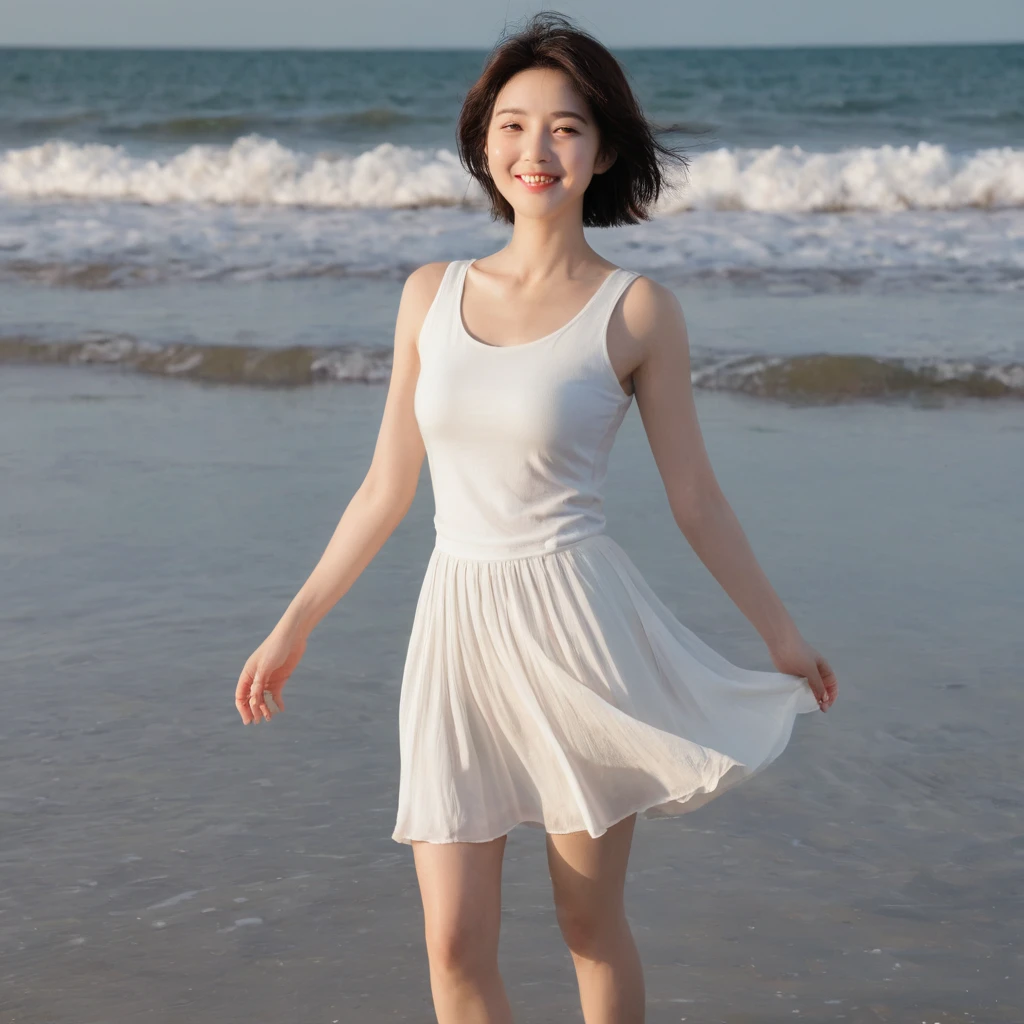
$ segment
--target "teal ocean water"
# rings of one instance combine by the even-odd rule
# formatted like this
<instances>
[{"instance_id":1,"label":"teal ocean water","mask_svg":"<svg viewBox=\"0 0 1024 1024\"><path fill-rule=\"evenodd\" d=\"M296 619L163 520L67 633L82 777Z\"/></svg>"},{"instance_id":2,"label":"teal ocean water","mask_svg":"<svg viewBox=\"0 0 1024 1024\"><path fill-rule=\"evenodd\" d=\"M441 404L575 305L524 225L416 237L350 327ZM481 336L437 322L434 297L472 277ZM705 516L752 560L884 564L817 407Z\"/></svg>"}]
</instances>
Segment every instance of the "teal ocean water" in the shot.
<instances>
[{"instance_id":1,"label":"teal ocean water","mask_svg":"<svg viewBox=\"0 0 1024 1024\"><path fill-rule=\"evenodd\" d=\"M249 52L0 50L0 361L99 362L209 379L293 383L387 377L393 311L385 298L413 267L427 261L484 255L502 246L508 232L489 220L480 190L459 165L454 142L454 118L485 54L474 51ZM986 295L1001 321L1017 314L1024 278L1024 45L764 50L624 50L619 54L648 116L691 156L689 174L674 170L651 223L598 232L593 239L609 259L677 288L733 294L932 297ZM855 343L812 367L788 363L798 350L752 336L723 354L695 337L699 386L824 397L938 391L990 396L1024 393L1024 355L1018 330L991 333L890 338L884 347ZM224 311L246 307L254 284L292 315L287 323L224 331ZM369 289L374 309L339 318L336 302ZM102 314L84 293L103 291ZM154 305L179 311L154 321ZM286 350L267 362L264 349Z\"/></svg>"},{"instance_id":2,"label":"teal ocean water","mask_svg":"<svg viewBox=\"0 0 1024 1024\"><path fill-rule=\"evenodd\" d=\"M399 680L415 599L434 537L427 466L408 517L315 634L287 693L287 711L267 727L243 729L232 702L239 671L312 568L370 462L389 377L394 320L404 276L423 261L485 256L506 243L454 155L454 119L484 52L174 52L0 50L0 680L0 1018L5 1023L422 1022L432 1017L412 854L390 841L397 801ZM798 721L789 751L766 774L688 817L637 825L626 901L646 970L650 1023L1021 1024L1020 953L1024 572L1024 46L746 51L621 51L645 111L691 153L691 167L645 224L587 233L603 256L672 287L687 313L700 422L717 475L762 565L807 638L839 673L839 703ZM607 527L679 618L738 665L769 669L765 647L675 528L637 410L628 412L608 468ZM553 1024L579 1017L572 967L558 934L540 837L519 828L506 848L501 961L518 1021Z\"/></svg>"}]
</instances>

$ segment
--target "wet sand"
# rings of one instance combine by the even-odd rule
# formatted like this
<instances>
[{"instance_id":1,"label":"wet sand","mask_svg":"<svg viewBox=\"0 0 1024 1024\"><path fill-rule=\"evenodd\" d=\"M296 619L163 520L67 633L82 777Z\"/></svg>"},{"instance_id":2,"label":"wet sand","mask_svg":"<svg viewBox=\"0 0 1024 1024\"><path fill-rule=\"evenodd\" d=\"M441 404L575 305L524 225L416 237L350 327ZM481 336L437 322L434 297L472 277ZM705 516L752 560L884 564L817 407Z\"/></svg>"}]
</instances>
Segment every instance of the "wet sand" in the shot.
<instances>
[{"instance_id":1,"label":"wet sand","mask_svg":"<svg viewBox=\"0 0 1024 1024\"><path fill-rule=\"evenodd\" d=\"M412 852L389 839L397 800L399 679L413 607L433 536L427 467L412 511L353 588L314 633L306 656L286 690L287 711L267 726L243 727L231 702L239 670L313 566L368 462L385 395L383 386L329 386L283 391L208 386L94 369L6 367L0 380L0 617L5 705L0 731L0 1019L7 1024L75 1024L432 1021ZM697 402L713 464L762 564L809 640L827 655L840 675L841 697L832 712L801 717L788 750L769 771L688 816L637 823L626 901L646 969L650 1023L773 1024L783 1021L1022 1022L1019 945L1024 884L1021 729L1024 486L1019 469L1024 430L1020 405L966 400L941 410L880 403L797 409L755 398L703 392ZM620 433L609 473L608 528L683 621L740 665L771 667L762 643L677 532L634 408ZM573 970L556 929L540 831L515 828L506 847L501 963L518 1022L580 1020Z\"/></svg>"}]
</instances>

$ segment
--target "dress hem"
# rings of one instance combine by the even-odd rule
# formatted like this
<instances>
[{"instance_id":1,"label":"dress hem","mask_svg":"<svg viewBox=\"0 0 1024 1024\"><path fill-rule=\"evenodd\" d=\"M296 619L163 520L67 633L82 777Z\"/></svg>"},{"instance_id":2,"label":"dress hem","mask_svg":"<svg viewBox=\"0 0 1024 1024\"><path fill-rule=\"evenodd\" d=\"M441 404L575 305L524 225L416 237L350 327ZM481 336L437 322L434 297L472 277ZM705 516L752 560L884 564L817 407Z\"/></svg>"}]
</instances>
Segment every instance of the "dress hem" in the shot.
<instances>
[{"instance_id":1,"label":"dress hem","mask_svg":"<svg viewBox=\"0 0 1024 1024\"><path fill-rule=\"evenodd\" d=\"M751 779L769 765L769 761L750 771L749 766L736 763L731 770L739 767L749 770L726 782L727 772L720 777L715 786L710 789L689 789L634 809L602 827L600 832L592 833L588 828L554 829L548 828L543 820L530 817L520 817L495 835L473 839L464 838L420 839L407 836L399 837L396 831L389 838L403 845L410 845L414 842L423 842L439 845L445 845L459 842L472 843L486 843L507 835L516 828L522 826L542 829L549 835L563 835L584 832L596 839L605 834L608 830L634 814L647 820L654 820L679 817L697 810L712 800L721 796L738 784ZM676 803L681 800L686 800L677 809L648 813L663 805Z\"/></svg>"}]
</instances>

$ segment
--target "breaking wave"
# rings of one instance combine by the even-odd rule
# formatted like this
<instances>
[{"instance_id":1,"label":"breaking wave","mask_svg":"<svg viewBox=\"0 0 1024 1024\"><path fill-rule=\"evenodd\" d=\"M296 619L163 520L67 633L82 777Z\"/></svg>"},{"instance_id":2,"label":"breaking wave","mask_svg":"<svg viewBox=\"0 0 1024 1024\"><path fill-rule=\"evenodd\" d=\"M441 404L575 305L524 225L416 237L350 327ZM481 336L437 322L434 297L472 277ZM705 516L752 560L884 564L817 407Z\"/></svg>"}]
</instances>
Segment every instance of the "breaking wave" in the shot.
<instances>
[{"instance_id":1,"label":"breaking wave","mask_svg":"<svg viewBox=\"0 0 1024 1024\"><path fill-rule=\"evenodd\" d=\"M123 147L56 140L0 154L0 196L18 200L82 199L158 205L182 203L347 209L485 205L482 190L465 172L453 151L384 143L356 155L303 153L259 134L249 134L229 145L193 144L170 157L151 159L130 155ZM1004 146L956 154L942 145L921 142L914 146L858 147L831 153L808 152L797 146L760 149L721 149L693 155L688 181L674 168L668 169L670 188L655 210L663 215L692 209L778 213L1024 208L1024 151Z\"/></svg>"}]
</instances>

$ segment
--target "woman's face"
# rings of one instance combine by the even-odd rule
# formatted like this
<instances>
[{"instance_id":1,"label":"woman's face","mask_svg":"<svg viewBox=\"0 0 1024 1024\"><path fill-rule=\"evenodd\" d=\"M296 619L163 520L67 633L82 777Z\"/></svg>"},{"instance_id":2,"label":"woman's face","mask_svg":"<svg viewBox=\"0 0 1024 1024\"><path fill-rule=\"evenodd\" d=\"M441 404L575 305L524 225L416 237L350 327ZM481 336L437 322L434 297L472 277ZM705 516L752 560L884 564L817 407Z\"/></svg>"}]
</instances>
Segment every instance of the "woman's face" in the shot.
<instances>
[{"instance_id":1,"label":"woman's face","mask_svg":"<svg viewBox=\"0 0 1024 1024\"><path fill-rule=\"evenodd\" d=\"M546 217L576 204L582 209L582 197L594 174L603 172L614 163L614 157L599 154L600 138L591 110L575 91L569 78L557 69L533 68L517 74L506 83L495 101L485 144L489 170L497 188L519 216ZM534 175L543 177L545 181L535 181Z\"/></svg>"}]
</instances>

